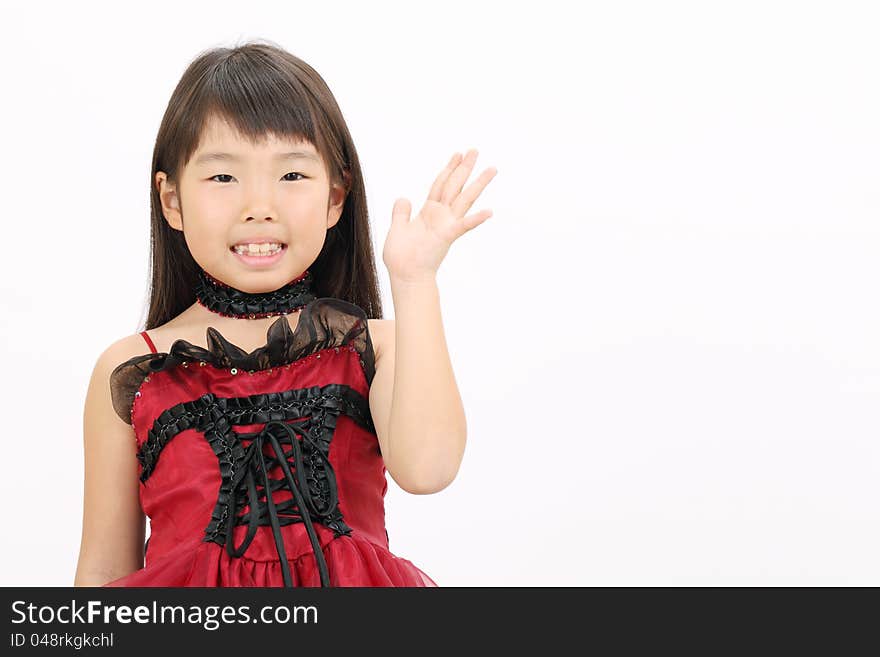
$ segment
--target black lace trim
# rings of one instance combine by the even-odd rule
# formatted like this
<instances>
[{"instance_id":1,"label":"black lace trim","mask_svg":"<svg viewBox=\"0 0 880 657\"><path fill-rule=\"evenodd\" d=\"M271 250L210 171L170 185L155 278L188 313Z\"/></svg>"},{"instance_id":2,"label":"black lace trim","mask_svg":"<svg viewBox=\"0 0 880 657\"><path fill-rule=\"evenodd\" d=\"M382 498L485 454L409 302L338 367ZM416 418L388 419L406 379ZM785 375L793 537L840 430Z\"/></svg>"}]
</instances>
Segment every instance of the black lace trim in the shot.
<instances>
[{"instance_id":1,"label":"black lace trim","mask_svg":"<svg viewBox=\"0 0 880 657\"><path fill-rule=\"evenodd\" d=\"M199 267L195 292L197 300L208 309L220 315L243 318L256 318L290 313L315 299L312 276L308 270L294 280L275 290L263 293L246 293L230 286L216 279Z\"/></svg>"},{"instance_id":2,"label":"black lace trim","mask_svg":"<svg viewBox=\"0 0 880 657\"><path fill-rule=\"evenodd\" d=\"M272 525L286 585L292 585L279 526L298 522L305 522L321 573L322 585L328 585L329 580L318 539L311 525L313 518L333 530L335 537L352 533L339 511L335 474L329 460L329 449L339 415L344 413L361 426L375 433L367 399L343 383L241 397L225 398L208 393L195 400L178 404L164 411L155 421L137 455L143 469L140 479L144 483L153 473L162 450L174 436L189 428L202 432L218 458L221 480L218 498L203 540L225 545L231 557L243 556L259 525ZM248 532L241 546L233 547L232 528L240 524L248 525ZM287 488L294 497L277 504L272 500L272 492ZM237 433L233 425L265 424L260 432ZM278 464L284 472L282 479L270 479L266 473ZM276 456L267 458L262 449L264 444L271 444ZM237 515L246 502L249 506L248 513ZM287 459L294 455L294 469ZM293 451L285 451L284 444L292 447Z\"/></svg>"},{"instance_id":3,"label":"black lace trim","mask_svg":"<svg viewBox=\"0 0 880 657\"><path fill-rule=\"evenodd\" d=\"M300 314L296 328L292 330L286 317L280 317L268 328L266 344L249 353L228 341L213 326L207 329L207 349L181 339L175 341L168 352L152 353L136 356L118 365L111 374L110 381L112 403L117 415L131 425L131 411L134 398L144 379L151 374L176 367L185 362L202 361L221 369L236 368L245 371L258 371L292 363L318 351L332 347L353 346L358 353L368 384L372 383L375 372L375 357L365 312L359 306L330 296L314 300L306 305Z\"/></svg>"}]
</instances>

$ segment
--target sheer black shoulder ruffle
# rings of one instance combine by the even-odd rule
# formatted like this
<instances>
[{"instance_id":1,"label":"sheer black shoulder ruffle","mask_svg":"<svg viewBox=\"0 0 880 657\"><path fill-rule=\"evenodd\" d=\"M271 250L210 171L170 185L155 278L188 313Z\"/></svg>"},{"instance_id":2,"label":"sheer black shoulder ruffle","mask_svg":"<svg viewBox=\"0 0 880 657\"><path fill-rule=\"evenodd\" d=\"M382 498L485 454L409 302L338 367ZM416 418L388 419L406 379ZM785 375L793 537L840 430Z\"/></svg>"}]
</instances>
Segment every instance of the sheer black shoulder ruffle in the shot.
<instances>
[{"instance_id":1,"label":"sheer black shoulder ruffle","mask_svg":"<svg viewBox=\"0 0 880 657\"><path fill-rule=\"evenodd\" d=\"M121 419L130 424L133 400L145 377L157 372L176 367L185 361L203 361L219 368L236 368L246 371L267 369L291 363L323 349L339 346L352 346L359 354L367 382L371 384L375 371L374 353L365 312L359 306L338 298L325 297L313 300L302 309L296 328L291 329L286 316L281 316L268 328L266 344L249 353L225 339L219 331L212 327L207 328L207 349L181 339L174 341L169 352L150 353L133 357L117 366L110 375L111 396L114 410Z\"/></svg>"}]
</instances>

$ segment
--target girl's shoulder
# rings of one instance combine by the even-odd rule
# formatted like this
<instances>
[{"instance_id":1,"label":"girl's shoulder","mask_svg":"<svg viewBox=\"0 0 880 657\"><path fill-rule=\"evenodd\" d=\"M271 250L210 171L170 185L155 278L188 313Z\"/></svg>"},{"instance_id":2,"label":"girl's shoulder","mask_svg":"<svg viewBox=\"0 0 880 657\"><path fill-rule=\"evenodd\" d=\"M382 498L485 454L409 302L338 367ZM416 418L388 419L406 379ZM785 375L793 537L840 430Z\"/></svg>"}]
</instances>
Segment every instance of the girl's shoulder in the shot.
<instances>
[{"instance_id":1,"label":"girl's shoulder","mask_svg":"<svg viewBox=\"0 0 880 657\"><path fill-rule=\"evenodd\" d=\"M150 352L142 335L138 334L132 334L121 338L114 341L101 352L96 361L93 372L94 385L101 386L111 401L110 405L120 418L130 424L129 411L120 406L117 393L121 382L119 374L126 365L141 362L146 363L150 356L144 356L145 351Z\"/></svg>"},{"instance_id":2,"label":"girl's shoulder","mask_svg":"<svg viewBox=\"0 0 880 657\"><path fill-rule=\"evenodd\" d=\"M394 319L367 319L368 329L374 353L375 362L378 363L382 356L383 351L387 348L393 348L395 337L395 326Z\"/></svg>"},{"instance_id":3,"label":"girl's shoulder","mask_svg":"<svg viewBox=\"0 0 880 657\"><path fill-rule=\"evenodd\" d=\"M137 333L131 335L125 336L111 343L100 355L98 361L102 364L105 369L108 368L112 371L116 369L120 364L142 355L151 350L141 333Z\"/></svg>"}]
</instances>

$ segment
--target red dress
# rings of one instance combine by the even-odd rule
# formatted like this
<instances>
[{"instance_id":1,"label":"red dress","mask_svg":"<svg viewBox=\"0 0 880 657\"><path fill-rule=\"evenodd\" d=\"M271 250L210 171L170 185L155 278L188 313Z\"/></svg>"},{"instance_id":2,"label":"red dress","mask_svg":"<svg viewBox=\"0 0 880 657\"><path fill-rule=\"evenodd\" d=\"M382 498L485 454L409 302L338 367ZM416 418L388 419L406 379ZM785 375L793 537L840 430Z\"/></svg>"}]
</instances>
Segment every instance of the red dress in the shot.
<instances>
[{"instance_id":1,"label":"red dress","mask_svg":"<svg viewBox=\"0 0 880 657\"><path fill-rule=\"evenodd\" d=\"M343 300L328 297L316 299L303 308L295 331L282 316L269 327L266 344L249 353L230 343L213 326L207 329L208 350L180 339L174 342L168 353L158 353L144 332L152 353L134 357L116 367L110 378L115 412L133 427L136 439L141 507L151 522L143 568L104 585L116 587L339 586L438 586L412 562L390 553L384 521L385 469L368 406L369 387L374 373L374 354L364 310Z\"/></svg>"}]
</instances>

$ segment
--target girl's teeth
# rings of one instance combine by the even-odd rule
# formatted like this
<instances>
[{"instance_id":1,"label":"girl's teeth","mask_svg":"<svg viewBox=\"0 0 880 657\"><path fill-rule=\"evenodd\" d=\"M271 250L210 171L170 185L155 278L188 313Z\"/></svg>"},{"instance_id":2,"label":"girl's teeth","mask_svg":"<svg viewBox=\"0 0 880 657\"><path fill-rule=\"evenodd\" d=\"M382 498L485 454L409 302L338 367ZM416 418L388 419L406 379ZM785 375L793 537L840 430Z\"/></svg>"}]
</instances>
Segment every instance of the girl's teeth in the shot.
<instances>
[{"instance_id":1,"label":"girl's teeth","mask_svg":"<svg viewBox=\"0 0 880 657\"><path fill-rule=\"evenodd\" d=\"M282 249L281 244L260 244L258 245L247 245L234 247L234 249L237 253L245 255L256 255L258 256L273 255Z\"/></svg>"}]
</instances>

